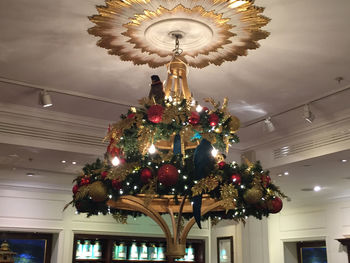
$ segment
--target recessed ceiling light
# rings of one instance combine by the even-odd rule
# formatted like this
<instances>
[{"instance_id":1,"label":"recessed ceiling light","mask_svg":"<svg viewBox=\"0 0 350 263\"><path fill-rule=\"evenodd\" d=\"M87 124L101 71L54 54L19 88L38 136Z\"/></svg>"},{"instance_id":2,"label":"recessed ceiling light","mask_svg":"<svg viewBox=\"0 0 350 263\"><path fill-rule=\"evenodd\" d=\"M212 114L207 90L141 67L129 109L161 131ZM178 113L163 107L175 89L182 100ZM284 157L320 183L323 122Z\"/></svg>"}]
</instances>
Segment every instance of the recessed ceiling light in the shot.
<instances>
[{"instance_id":1,"label":"recessed ceiling light","mask_svg":"<svg viewBox=\"0 0 350 263\"><path fill-rule=\"evenodd\" d=\"M283 176L282 173L277 174L278 177L282 177Z\"/></svg>"},{"instance_id":2,"label":"recessed ceiling light","mask_svg":"<svg viewBox=\"0 0 350 263\"><path fill-rule=\"evenodd\" d=\"M288 176L289 174L288 170L287 172L286 170L284 173L285 176Z\"/></svg>"},{"instance_id":3,"label":"recessed ceiling light","mask_svg":"<svg viewBox=\"0 0 350 263\"><path fill-rule=\"evenodd\" d=\"M27 173L26 175L30 177L34 176L34 173Z\"/></svg>"},{"instance_id":4,"label":"recessed ceiling light","mask_svg":"<svg viewBox=\"0 0 350 263\"><path fill-rule=\"evenodd\" d=\"M74 165L78 163L76 161L72 161L73 166Z\"/></svg>"},{"instance_id":5,"label":"recessed ceiling light","mask_svg":"<svg viewBox=\"0 0 350 263\"><path fill-rule=\"evenodd\" d=\"M321 187L320 186L316 186L312 189L316 192L317 192L321 190Z\"/></svg>"},{"instance_id":6,"label":"recessed ceiling light","mask_svg":"<svg viewBox=\"0 0 350 263\"><path fill-rule=\"evenodd\" d=\"M347 163L347 159L342 159L341 162L345 163L346 161Z\"/></svg>"},{"instance_id":7,"label":"recessed ceiling light","mask_svg":"<svg viewBox=\"0 0 350 263\"><path fill-rule=\"evenodd\" d=\"M62 160L61 163L66 163L66 161L64 160Z\"/></svg>"}]
</instances>

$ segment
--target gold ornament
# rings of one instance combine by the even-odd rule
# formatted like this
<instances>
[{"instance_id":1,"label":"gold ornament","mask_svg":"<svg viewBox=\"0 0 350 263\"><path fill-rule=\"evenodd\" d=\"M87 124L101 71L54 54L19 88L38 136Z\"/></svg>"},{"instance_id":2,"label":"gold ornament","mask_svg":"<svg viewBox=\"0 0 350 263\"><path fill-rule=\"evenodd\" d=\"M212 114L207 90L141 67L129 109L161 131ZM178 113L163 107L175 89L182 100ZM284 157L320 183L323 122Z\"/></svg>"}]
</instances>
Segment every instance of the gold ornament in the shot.
<instances>
[{"instance_id":1,"label":"gold ornament","mask_svg":"<svg viewBox=\"0 0 350 263\"><path fill-rule=\"evenodd\" d=\"M222 133L223 128L222 125L219 125L215 130L216 133Z\"/></svg>"},{"instance_id":2,"label":"gold ornament","mask_svg":"<svg viewBox=\"0 0 350 263\"><path fill-rule=\"evenodd\" d=\"M78 201L84 198L88 195L89 191L89 186L85 185L80 187L79 187L78 191L74 197L74 200L77 201Z\"/></svg>"},{"instance_id":3,"label":"gold ornament","mask_svg":"<svg viewBox=\"0 0 350 263\"><path fill-rule=\"evenodd\" d=\"M113 217L117 222L117 223L126 224L127 224L127 215L123 215L119 213L116 213L112 215Z\"/></svg>"},{"instance_id":4,"label":"gold ornament","mask_svg":"<svg viewBox=\"0 0 350 263\"><path fill-rule=\"evenodd\" d=\"M132 163L126 163L116 167L112 168L111 172L108 176L109 179L115 179L121 182L125 180L128 174L132 173L137 167L138 165L137 161Z\"/></svg>"},{"instance_id":5,"label":"gold ornament","mask_svg":"<svg viewBox=\"0 0 350 263\"><path fill-rule=\"evenodd\" d=\"M145 205L148 206L150 205L153 199L156 195L156 191L157 179L155 176L154 178L150 179L148 183L144 185L141 189L141 193L146 195L146 197L144 201Z\"/></svg>"},{"instance_id":6,"label":"gold ornament","mask_svg":"<svg viewBox=\"0 0 350 263\"><path fill-rule=\"evenodd\" d=\"M247 190L244 194L243 197L245 201L249 204L255 204L259 202L263 196L262 189L257 186L253 186L252 188Z\"/></svg>"},{"instance_id":7,"label":"gold ornament","mask_svg":"<svg viewBox=\"0 0 350 263\"><path fill-rule=\"evenodd\" d=\"M194 196L209 192L215 189L219 184L222 180L222 177L220 176L215 176L211 175L207 177L200 180L197 184L192 187L192 195Z\"/></svg>"},{"instance_id":8,"label":"gold ornament","mask_svg":"<svg viewBox=\"0 0 350 263\"><path fill-rule=\"evenodd\" d=\"M228 126L231 134L232 133L236 133L238 130L240 126L240 120L235 116L231 115L231 116Z\"/></svg>"},{"instance_id":9,"label":"gold ornament","mask_svg":"<svg viewBox=\"0 0 350 263\"><path fill-rule=\"evenodd\" d=\"M238 192L234 185L232 184L223 184L220 190L221 198L223 201L223 206L226 210L226 214L228 210L233 209L236 207L236 201L235 201L238 196Z\"/></svg>"},{"instance_id":10,"label":"gold ornament","mask_svg":"<svg viewBox=\"0 0 350 263\"><path fill-rule=\"evenodd\" d=\"M97 181L89 185L89 195L92 199L93 201L97 202L101 202L106 200L107 198L107 189L105 185L100 181Z\"/></svg>"}]
</instances>

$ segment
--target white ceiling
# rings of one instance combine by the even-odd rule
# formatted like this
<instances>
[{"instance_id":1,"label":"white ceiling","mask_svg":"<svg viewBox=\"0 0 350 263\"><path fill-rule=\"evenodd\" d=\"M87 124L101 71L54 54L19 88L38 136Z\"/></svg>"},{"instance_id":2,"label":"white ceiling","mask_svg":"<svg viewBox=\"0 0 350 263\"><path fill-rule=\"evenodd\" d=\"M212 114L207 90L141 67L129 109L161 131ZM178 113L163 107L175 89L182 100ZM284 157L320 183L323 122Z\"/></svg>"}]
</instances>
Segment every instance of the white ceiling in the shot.
<instances>
[{"instance_id":1,"label":"white ceiling","mask_svg":"<svg viewBox=\"0 0 350 263\"><path fill-rule=\"evenodd\" d=\"M269 114L275 113L313 98L317 95L326 93L339 87L334 78L341 76L346 80L340 84L344 86L350 83L350 35L348 34L350 2L346 0L329 1L325 0L284 0L280 1L258 0L255 5L267 7L264 14L272 19L265 29L272 33L266 40L260 41L261 48L249 52L248 57L240 57L236 62L226 63L219 67L211 66L200 70L192 68L189 78L190 87L198 99L209 96L219 99L229 95L231 103L230 108L245 122ZM151 74L159 74L165 78L165 68L151 69L146 66L134 66L129 62L121 62L118 57L108 55L107 51L94 45L98 39L88 34L87 29L93 25L86 17L96 13L95 5L104 1L37 0L29 2L24 0L2 0L0 4L0 20L1 24L0 45L0 76L58 89L75 91L123 101L127 103L136 104L138 98L148 93ZM68 101L65 105L75 111ZM22 96L29 96L31 91L27 91ZM85 103L83 108L88 108L89 103ZM101 118L105 118L104 113L100 112Z\"/></svg>"},{"instance_id":2,"label":"white ceiling","mask_svg":"<svg viewBox=\"0 0 350 263\"><path fill-rule=\"evenodd\" d=\"M292 206L308 205L318 203L328 202L340 198L348 197L350 194L350 150L349 150L327 155L281 166L270 169L270 174L274 182L281 187L284 193L290 197L292 201L289 205ZM314 192L313 189L316 186L320 186L322 190L318 192ZM341 162L344 158L348 162ZM283 174L288 171L288 175ZM306 189L312 191L305 191Z\"/></svg>"},{"instance_id":3,"label":"white ceiling","mask_svg":"<svg viewBox=\"0 0 350 263\"><path fill-rule=\"evenodd\" d=\"M264 14L272 19L265 29L272 34L265 40L260 41L261 48L249 52L248 57L239 57L236 62L226 62L221 67L211 66L200 70L190 69L189 84L191 89L197 99L210 96L220 100L227 95L230 100L230 110L245 123L270 115L275 114L350 85L350 46L349 21L350 1L346 0L331 1L325 0L278 0L255 0L256 5L266 7ZM97 39L86 32L92 25L86 17L96 13L95 5L103 4L103 0L35 0L30 2L23 0L1 0L0 5L0 77L29 83L66 91L72 91L120 101L126 104L136 104L139 98L148 94L151 74L158 74L165 79L165 68L151 69L146 66L135 66L130 62L121 62L118 57L108 55L106 50L96 46ZM49 187L56 185L66 190L70 185L74 173L86 162L91 162L96 156L83 153L77 154L52 150L1 144L0 149L1 170L0 175L0 182L6 184L21 183ZM273 175L287 169L291 172L289 177L273 177L294 200L309 197L321 202L320 196L327 199L338 194L345 194L350 182L345 179L349 163L341 164L336 160L349 156L349 151L272 169ZM54 107L45 110L114 121L126 107L53 93ZM349 90L333 98L311 105L317 116L316 126L343 116L349 113ZM0 103L18 104L38 108L38 91L16 85L0 82ZM288 114L279 120L279 130L268 136L272 137L282 137L291 129L312 129L299 117L302 113L299 108L294 115ZM253 127L240 133L243 143L255 144L262 139L261 127ZM318 183L327 187L324 191L318 193L298 191L299 189L312 186ZM77 160L79 165L61 165L60 159ZM25 174L33 170L37 176L30 178ZM339 83L333 79L341 75L345 79ZM328 175L337 171L334 181ZM15 153L20 157L8 157ZM313 166L303 167L310 162ZM34 158L31 162L27 158Z\"/></svg>"}]
</instances>

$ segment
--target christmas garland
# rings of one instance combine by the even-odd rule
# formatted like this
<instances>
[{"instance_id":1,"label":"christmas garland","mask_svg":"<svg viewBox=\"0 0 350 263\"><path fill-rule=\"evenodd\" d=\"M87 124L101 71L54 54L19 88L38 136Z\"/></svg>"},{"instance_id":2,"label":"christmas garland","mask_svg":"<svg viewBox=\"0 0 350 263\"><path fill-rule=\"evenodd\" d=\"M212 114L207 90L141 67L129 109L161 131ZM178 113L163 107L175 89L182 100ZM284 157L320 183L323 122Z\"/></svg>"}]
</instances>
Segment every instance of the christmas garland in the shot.
<instances>
[{"instance_id":1,"label":"christmas garland","mask_svg":"<svg viewBox=\"0 0 350 263\"><path fill-rule=\"evenodd\" d=\"M212 104L212 109L202 107L195 101L178 100L170 98L165 99L160 105L151 99L141 99L139 108L131 108L126 115L121 115L121 120L109 128L106 138L109 142L104 161L97 160L94 164L87 164L83 169L82 174L75 179L76 183L73 188L73 205L78 211L91 215L112 213L115 218L122 218L124 223L126 216L140 216L142 213L115 209L107 206L106 201L110 199L117 200L120 196L145 194L151 201L154 196L173 195L175 199L185 196L191 201L205 194L217 200L222 200L225 211L209 212L202 218L243 220L250 215L260 219L270 213L278 213L282 208L282 201L280 197L285 197L278 187L272 183L268 171L264 171L259 162L253 164L248 161L244 164L230 163L225 162L225 155L217 152L227 152L230 145L239 141L235 133L239 127L239 120L227 112L227 98L221 105L210 99L205 100ZM198 150L203 143L207 144L215 157L206 159L205 163L196 162L196 158L204 153ZM193 213L188 213L183 215L187 219L192 217ZM203 168L203 175L198 177L199 168Z\"/></svg>"}]
</instances>

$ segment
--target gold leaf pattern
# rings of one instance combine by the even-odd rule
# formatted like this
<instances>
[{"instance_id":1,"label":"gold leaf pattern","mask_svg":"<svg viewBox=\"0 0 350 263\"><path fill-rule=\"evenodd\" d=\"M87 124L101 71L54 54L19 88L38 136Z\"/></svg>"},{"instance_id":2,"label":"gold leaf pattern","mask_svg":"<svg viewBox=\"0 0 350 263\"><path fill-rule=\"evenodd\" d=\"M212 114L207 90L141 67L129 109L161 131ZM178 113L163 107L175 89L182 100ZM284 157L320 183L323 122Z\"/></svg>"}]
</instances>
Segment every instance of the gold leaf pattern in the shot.
<instances>
[{"instance_id":1,"label":"gold leaf pattern","mask_svg":"<svg viewBox=\"0 0 350 263\"><path fill-rule=\"evenodd\" d=\"M117 223L126 224L127 224L127 215L123 215L119 213L116 213L112 215L113 217L117 222Z\"/></svg>"},{"instance_id":2,"label":"gold leaf pattern","mask_svg":"<svg viewBox=\"0 0 350 263\"><path fill-rule=\"evenodd\" d=\"M260 30L271 20L261 14L265 9L253 5L253 1L248 0L242 5L236 8L232 1L222 0L211 0L199 2L195 0L179 0L175 1L159 0L152 1L148 0L130 0L126 1L114 0L106 0L106 6L97 6L98 15L94 15L88 18L96 25L88 30L89 33L100 38L97 45L108 50L109 54L119 56L124 61L131 61L136 65L147 64L151 67L159 67L168 63L171 58L171 49L162 51L146 40L144 32L148 25L174 17L178 17L192 19L196 16L196 21L208 25L215 36L209 44L188 52L184 51L184 56L190 66L198 68L202 68L211 64L220 65L226 61L235 61L238 56L246 56L249 49L255 49L259 47L258 41L269 36L268 31Z\"/></svg>"},{"instance_id":3,"label":"gold leaf pattern","mask_svg":"<svg viewBox=\"0 0 350 263\"><path fill-rule=\"evenodd\" d=\"M197 184L192 187L192 195L194 196L202 194L207 193L213 190L217 187L218 187L219 183L220 182L222 181L222 177L217 175L215 176L211 175L207 177L200 180Z\"/></svg>"},{"instance_id":4,"label":"gold leaf pattern","mask_svg":"<svg viewBox=\"0 0 350 263\"><path fill-rule=\"evenodd\" d=\"M233 209L236 207L236 203L235 199L239 198L238 197L238 192L235 188L233 184L226 184L222 185L220 190L222 201L223 199L223 206L226 210L226 214L228 210Z\"/></svg>"}]
</instances>

